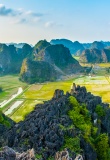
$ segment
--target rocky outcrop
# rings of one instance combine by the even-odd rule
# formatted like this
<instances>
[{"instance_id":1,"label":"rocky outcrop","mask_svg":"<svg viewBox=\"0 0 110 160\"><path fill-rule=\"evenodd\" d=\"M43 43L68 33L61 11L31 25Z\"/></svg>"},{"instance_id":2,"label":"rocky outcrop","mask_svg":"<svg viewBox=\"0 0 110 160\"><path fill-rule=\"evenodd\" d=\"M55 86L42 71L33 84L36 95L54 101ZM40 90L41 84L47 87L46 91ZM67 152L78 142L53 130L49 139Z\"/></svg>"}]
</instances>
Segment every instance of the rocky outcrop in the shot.
<instances>
[{"instance_id":1,"label":"rocky outcrop","mask_svg":"<svg viewBox=\"0 0 110 160\"><path fill-rule=\"evenodd\" d=\"M71 160L73 159L69 157L69 152L65 149L64 151L58 152L57 152L55 156L55 160Z\"/></svg>"},{"instance_id":2,"label":"rocky outcrop","mask_svg":"<svg viewBox=\"0 0 110 160\"><path fill-rule=\"evenodd\" d=\"M56 160L65 160L70 159L70 157L74 160L80 159L89 160L96 160L98 157L98 155L95 144L94 142L96 138L92 135L92 129L96 129L95 136L97 136L101 134L106 133L110 134L110 122L109 118L110 114L110 110L108 104L103 104L100 97L92 95L89 91L88 93L85 87L76 86L74 83L71 87L71 92L64 94L64 91L58 89L56 90L52 99L43 103L45 104L39 104L35 106L35 110L28 115L26 117L24 121L17 124L11 127L4 135L5 139L4 143L10 147L14 148L17 151L21 153L33 148L36 154L42 157L42 160L46 160L51 157L55 156ZM84 129L82 131L82 122L80 122L81 117L86 127L90 127L90 135L85 137ZM105 112L103 117L99 117L98 113L96 113L96 108L99 104ZM71 106L69 100L72 96L73 100L73 106ZM70 113L71 110L75 117L72 120ZM72 145L70 139L74 143L75 141L75 149ZM74 111L76 107L78 107L75 113L74 115ZM77 101L74 102L74 97L75 96ZM91 141L91 136L95 139ZM62 152L57 152L61 149L62 147ZM67 150L64 150L66 144ZM86 107L84 108L83 103ZM78 120L78 124L76 124L77 122ZM86 120L88 123L86 124ZM89 122L88 120L89 117ZM99 122L100 119L100 124ZM78 142L77 140L78 137Z\"/></svg>"},{"instance_id":3,"label":"rocky outcrop","mask_svg":"<svg viewBox=\"0 0 110 160\"><path fill-rule=\"evenodd\" d=\"M60 152L58 151L55 155L55 160L83 160L83 159L82 155L78 154L77 156L73 155L71 158L67 149L65 149L65 150Z\"/></svg>"},{"instance_id":4,"label":"rocky outcrop","mask_svg":"<svg viewBox=\"0 0 110 160\"><path fill-rule=\"evenodd\" d=\"M82 103L86 104L87 108L90 112L92 116L93 121L96 122L94 121L98 118L96 112L95 114L95 109L97 105L101 105L102 107L105 111L105 115L102 117L101 118L101 128L100 128L102 131L107 133L110 134L110 119L109 121L110 113L109 104L103 103L101 97L97 96L95 96L89 92L88 93L85 87L81 87L78 85L77 87L73 82L73 86L71 88L71 95L74 95L78 101L82 104Z\"/></svg>"},{"instance_id":5,"label":"rocky outcrop","mask_svg":"<svg viewBox=\"0 0 110 160\"><path fill-rule=\"evenodd\" d=\"M71 124L71 120L70 119L66 114L69 109L67 101L68 101L67 96L63 95L62 96L63 91L60 92L55 92L59 94L57 95L56 93L56 95L52 100L48 101L43 104L40 104L36 106L34 111L29 114L26 118L25 121L18 123L15 127L11 128L6 135L8 138L8 146L11 147L18 148L22 148L23 151L27 150L31 148L34 148L36 153L38 154L42 154L43 159L45 160L50 156L54 156L54 155L60 148L63 145L64 141L64 132L60 127L60 125L62 125L66 127L70 125Z\"/></svg>"},{"instance_id":6,"label":"rocky outcrop","mask_svg":"<svg viewBox=\"0 0 110 160\"><path fill-rule=\"evenodd\" d=\"M35 160L35 156L34 151L33 149L29 150L26 152L20 153L16 152L11 148L10 148L7 146L3 147L3 149L4 150L0 151L0 160Z\"/></svg>"}]
</instances>

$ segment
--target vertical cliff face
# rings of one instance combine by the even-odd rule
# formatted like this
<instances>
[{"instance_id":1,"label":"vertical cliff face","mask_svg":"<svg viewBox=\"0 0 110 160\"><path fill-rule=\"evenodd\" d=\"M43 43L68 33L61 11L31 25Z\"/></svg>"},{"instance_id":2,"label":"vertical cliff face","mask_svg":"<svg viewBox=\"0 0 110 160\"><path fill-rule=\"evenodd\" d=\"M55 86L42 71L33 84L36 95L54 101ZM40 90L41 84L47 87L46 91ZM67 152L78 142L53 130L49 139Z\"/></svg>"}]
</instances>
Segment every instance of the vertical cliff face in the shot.
<instances>
[{"instance_id":1,"label":"vertical cliff face","mask_svg":"<svg viewBox=\"0 0 110 160\"><path fill-rule=\"evenodd\" d=\"M43 51L43 52L38 53L38 57L44 61L45 61L51 64L56 66L66 73L67 74L73 73L77 71L78 72L82 69L78 62L71 56L69 49L65 47L62 45L50 45L46 47Z\"/></svg>"},{"instance_id":2,"label":"vertical cliff face","mask_svg":"<svg viewBox=\"0 0 110 160\"><path fill-rule=\"evenodd\" d=\"M56 80L57 76L58 78L58 74L55 70L53 66L46 62L42 61L34 61L29 59L25 59L23 62L20 74L20 78L21 80L26 82L29 83L41 82L48 81L52 81Z\"/></svg>"}]
</instances>

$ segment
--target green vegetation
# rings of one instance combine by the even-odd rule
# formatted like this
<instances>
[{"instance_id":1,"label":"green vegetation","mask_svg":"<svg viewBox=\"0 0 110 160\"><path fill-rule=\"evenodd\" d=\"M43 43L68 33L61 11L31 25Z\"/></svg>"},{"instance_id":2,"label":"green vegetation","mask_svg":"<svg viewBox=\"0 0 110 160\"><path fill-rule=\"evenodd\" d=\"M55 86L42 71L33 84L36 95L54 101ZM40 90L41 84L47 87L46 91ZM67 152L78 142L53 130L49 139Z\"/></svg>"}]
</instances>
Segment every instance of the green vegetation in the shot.
<instances>
[{"instance_id":1,"label":"green vegetation","mask_svg":"<svg viewBox=\"0 0 110 160\"><path fill-rule=\"evenodd\" d=\"M78 56L76 56L72 55L72 57L78 61L79 61L80 57Z\"/></svg>"},{"instance_id":2,"label":"green vegetation","mask_svg":"<svg viewBox=\"0 0 110 160\"><path fill-rule=\"evenodd\" d=\"M10 123L6 117L4 116L3 115L1 111L0 112L0 124L2 124L8 127L10 127Z\"/></svg>"},{"instance_id":3,"label":"green vegetation","mask_svg":"<svg viewBox=\"0 0 110 160\"><path fill-rule=\"evenodd\" d=\"M74 125L81 130L84 136L87 137L91 135L92 124L91 121L91 117L88 110L87 110L85 105L81 106L79 104L75 98L71 96L70 98L69 96L69 103L72 107L72 108L68 113L69 116L72 120Z\"/></svg>"},{"instance_id":4,"label":"green vegetation","mask_svg":"<svg viewBox=\"0 0 110 160\"><path fill-rule=\"evenodd\" d=\"M4 76L0 77L0 85L2 86L2 90L3 90L0 94L0 102L4 102L2 101L9 99L13 94L17 93L19 87L22 87L24 90L27 86L27 84L20 81L19 82L19 78L18 75L6 75L8 76Z\"/></svg>"},{"instance_id":5,"label":"green vegetation","mask_svg":"<svg viewBox=\"0 0 110 160\"><path fill-rule=\"evenodd\" d=\"M62 148L61 147L62 150L66 148L70 149L71 151L76 153L76 154L81 152L80 143L80 138L78 137L73 138L68 136L65 136L65 142Z\"/></svg>"},{"instance_id":6,"label":"green vegetation","mask_svg":"<svg viewBox=\"0 0 110 160\"><path fill-rule=\"evenodd\" d=\"M40 154L36 154L35 156L38 160L42 158L42 155Z\"/></svg>"},{"instance_id":7,"label":"green vegetation","mask_svg":"<svg viewBox=\"0 0 110 160\"><path fill-rule=\"evenodd\" d=\"M20 80L31 84L36 82L40 82L41 83L47 81L55 81L57 77L57 74L53 66L46 62L42 61L34 61L29 59L25 59L23 62L21 69L20 76Z\"/></svg>"},{"instance_id":8,"label":"green vegetation","mask_svg":"<svg viewBox=\"0 0 110 160\"><path fill-rule=\"evenodd\" d=\"M98 128L93 126L91 119L90 114L85 105L80 106L75 97L71 96L70 98L69 96L69 105L71 106L71 110L68 113L69 117L72 119L73 123L73 125L81 131L80 135L92 146L92 148L96 150L98 157L98 159L102 160L106 160L110 159L110 150L108 134L107 136L105 133L97 135L98 134L97 132ZM80 141L77 135L77 138L65 137L65 143L63 147L67 147L72 151L80 152ZM96 111L99 116L99 117L104 116L105 112L101 106L97 104Z\"/></svg>"},{"instance_id":9,"label":"green vegetation","mask_svg":"<svg viewBox=\"0 0 110 160\"><path fill-rule=\"evenodd\" d=\"M27 100L19 107L18 108L16 111L17 112L12 113L10 117L12 119L17 122L18 122L25 119L26 115L30 113L30 112L34 110L36 104L42 103L42 101L32 100Z\"/></svg>"},{"instance_id":10,"label":"green vegetation","mask_svg":"<svg viewBox=\"0 0 110 160\"><path fill-rule=\"evenodd\" d=\"M109 140L108 136L104 133L105 134L101 134L96 138L95 142L96 150L98 155L98 159L103 160L109 160L110 158L110 153Z\"/></svg>"},{"instance_id":11,"label":"green vegetation","mask_svg":"<svg viewBox=\"0 0 110 160\"><path fill-rule=\"evenodd\" d=\"M27 84L20 81L17 75L7 76L0 77L0 83L3 89L3 92L0 93L0 102L2 102L5 100L9 99L13 94L17 93L19 87L22 87L24 91L21 95L14 100L14 101L18 100L22 100L24 101L22 105L12 113L11 118L17 122L24 119L27 114L31 112L34 108L35 104L37 104L37 102L42 103L43 101L51 99L54 93L55 89L62 89L66 94L66 91L70 91L70 88L73 82L81 86L85 86L87 89L87 90L91 92L95 95L101 96L104 102L106 102L110 103L110 97L109 99L110 89L110 81L109 77L99 76L90 77L88 76L80 76L79 78L79 75L68 80L55 82L50 82L39 84L27 85ZM11 106L12 103L9 103L11 104L5 107L7 107Z\"/></svg>"},{"instance_id":12,"label":"green vegetation","mask_svg":"<svg viewBox=\"0 0 110 160\"><path fill-rule=\"evenodd\" d=\"M36 84L32 85L32 88L30 88L19 97L20 98L32 99L43 100L47 100L51 99L53 95L55 90L58 89L63 89L65 92L70 90L70 86L71 86L73 80L70 80L70 81L54 82L49 82L42 84ZM41 87L39 90L39 86ZM32 89L35 88L34 90Z\"/></svg>"},{"instance_id":13,"label":"green vegetation","mask_svg":"<svg viewBox=\"0 0 110 160\"><path fill-rule=\"evenodd\" d=\"M0 89L0 93L3 91L1 86Z\"/></svg>"},{"instance_id":14,"label":"green vegetation","mask_svg":"<svg viewBox=\"0 0 110 160\"><path fill-rule=\"evenodd\" d=\"M97 104L95 111L98 115L100 117L101 117L105 116L105 110L102 106L98 105Z\"/></svg>"},{"instance_id":15,"label":"green vegetation","mask_svg":"<svg viewBox=\"0 0 110 160\"><path fill-rule=\"evenodd\" d=\"M102 50L97 48L93 48L91 49L85 49L82 53L80 57L79 61L83 63L95 63L93 64L97 63L101 63L106 62L104 63L109 62L110 62L110 55L109 57L110 53L110 49L104 49Z\"/></svg>"}]
</instances>

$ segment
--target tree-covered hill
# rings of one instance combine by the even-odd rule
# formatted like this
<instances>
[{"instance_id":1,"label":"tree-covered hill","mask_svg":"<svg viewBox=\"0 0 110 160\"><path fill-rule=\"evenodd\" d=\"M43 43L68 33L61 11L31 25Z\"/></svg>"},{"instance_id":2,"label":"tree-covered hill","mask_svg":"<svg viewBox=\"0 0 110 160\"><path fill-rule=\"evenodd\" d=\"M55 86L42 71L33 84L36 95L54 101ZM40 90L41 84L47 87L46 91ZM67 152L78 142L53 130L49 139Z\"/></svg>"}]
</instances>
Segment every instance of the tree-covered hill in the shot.
<instances>
[{"instance_id":1,"label":"tree-covered hill","mask_svg":"<svg viewBox=\"0 0 110 160\"><path fill-rule=\"evenodd\" d=\"M21 69L20 75L20 79L23 81L27 82L28 83L42 82L49 81L55 81L58 77L58 73L56 71L53 66L48 63L44 61L34 61L30 59L25 59L23 62Z\"/></svg>"}]
</instances>

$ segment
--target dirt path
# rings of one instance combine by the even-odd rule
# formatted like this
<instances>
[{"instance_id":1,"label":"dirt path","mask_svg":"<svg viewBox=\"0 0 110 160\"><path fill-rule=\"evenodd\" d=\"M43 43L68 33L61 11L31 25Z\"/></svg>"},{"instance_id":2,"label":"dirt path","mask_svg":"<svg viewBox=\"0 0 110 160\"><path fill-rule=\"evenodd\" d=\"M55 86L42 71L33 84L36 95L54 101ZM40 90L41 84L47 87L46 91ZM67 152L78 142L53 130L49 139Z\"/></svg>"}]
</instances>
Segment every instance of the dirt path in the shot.
<instances>
[{"instance_id":1,"label":"dirt path","mask_svg":"<svg viewBox=\"0 0 110 160\"><path fill-rule=\"evenodd\" d=\"M10 99L6 100L5 100L1 103L0 104L0 108L2 108L10 102L24 91L23 90L20 86L18 89L18 92L16 94L12 95Z\"/></svg>"}]
</instances>

